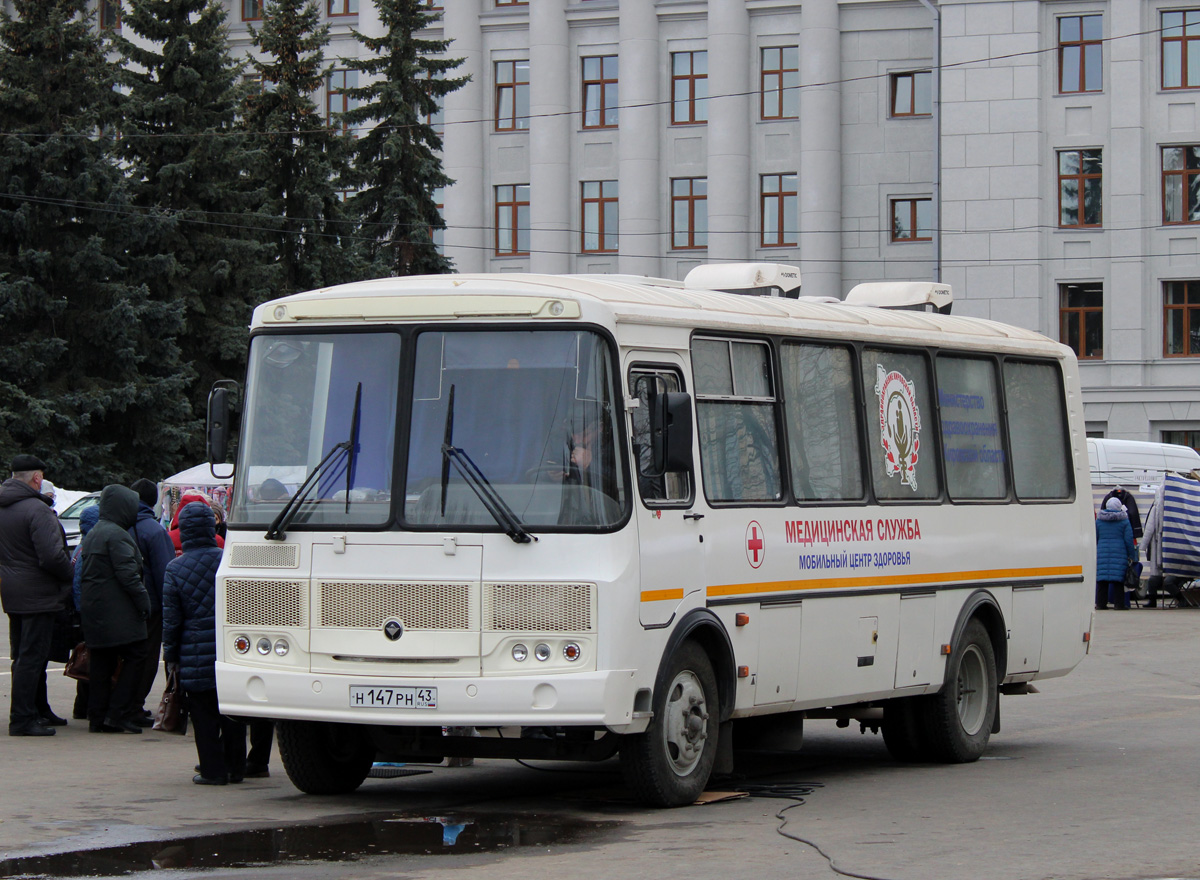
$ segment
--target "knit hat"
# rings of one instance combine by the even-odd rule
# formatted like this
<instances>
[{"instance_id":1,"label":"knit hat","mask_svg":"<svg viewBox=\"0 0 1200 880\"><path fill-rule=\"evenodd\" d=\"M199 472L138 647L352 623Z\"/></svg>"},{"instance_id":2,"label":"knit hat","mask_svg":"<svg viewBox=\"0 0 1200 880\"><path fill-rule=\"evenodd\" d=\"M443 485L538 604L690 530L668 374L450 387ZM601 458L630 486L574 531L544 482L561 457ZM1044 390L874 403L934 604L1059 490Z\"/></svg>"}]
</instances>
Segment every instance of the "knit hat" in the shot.
<instances>
[{"instance_id":1,"label":"knit hat","mask_svg":"<svg viewBox=\"0 0 1200 880\"><path fill-rule=\"evenodd\" d=\"M41 494L54 501L56 494L56 488L52 482L44 478L42 479L40 490Z\"/></svg>"},{"instance_id":2,"label":"knit hat","mask_svg":"<svg viewBox=\"0 0 1200 880\"><path fill-rule=\"evenodd\" d=\"M1115 497L1111 497L1105 503L1105 509L1111 512L1117 512L1123 510L1124 508L1120 501Z\"/></svg>"}]
</instances>

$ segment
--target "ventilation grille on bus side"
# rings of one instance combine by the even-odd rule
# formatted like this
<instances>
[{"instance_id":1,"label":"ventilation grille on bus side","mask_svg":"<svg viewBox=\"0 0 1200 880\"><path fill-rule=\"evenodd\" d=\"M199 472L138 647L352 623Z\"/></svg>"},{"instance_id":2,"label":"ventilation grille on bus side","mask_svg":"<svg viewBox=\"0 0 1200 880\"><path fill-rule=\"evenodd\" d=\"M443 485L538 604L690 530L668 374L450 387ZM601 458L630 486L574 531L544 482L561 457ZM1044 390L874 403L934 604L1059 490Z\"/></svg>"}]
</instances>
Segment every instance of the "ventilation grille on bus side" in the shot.
<instances>
[{"instance_id":1,"label":"ventilation grille on bus side","mask_svg":"<svg viewBox=\"0 0 1200 880\"><path fill-rule=\"evenodd\" d=\"M275 568L297 568L299 564L299 544L271 544L267 545L245 544L234 544L227 548L228 556L228 566L233 567Z\"/></svg>"},{"instance_id":2,"label":"ventilation grille on bus side","mask_svg":"<svg viewBox=\"0 0 1200 880\"><path fill-rule=\"evenodd\" d=\"M589 632L594 630L594 585L588 584L485 583L483 591L483 616L485 631Z\"/></svg>"},{"instance_id":3,"label":"ventilation grille on bus side","mask_svg":"<svg viewBox=\"0 0 1200 880\"><path fill-rule=\"evenodd\" d=\"M302 581L282 581L227 578L225 583L226 595L226 621L228 625L267 627L306 627L305 601L306 583Z\"/></svg>"},{"instance_id":4,"label":"ventilation grille on bus side","mask_svg":"<svg viewBox=\"0 0 1200 880\"><path fill-rule=\"evenodd\" d=\"M420 582L414 583L392 582L324 582L320 583L321 607L320 626L379 629L389 618L399 618L408 629L451 630L471 630L475 625L470 614L474 587L469 583Z\"/></svg>"}]
</instances>

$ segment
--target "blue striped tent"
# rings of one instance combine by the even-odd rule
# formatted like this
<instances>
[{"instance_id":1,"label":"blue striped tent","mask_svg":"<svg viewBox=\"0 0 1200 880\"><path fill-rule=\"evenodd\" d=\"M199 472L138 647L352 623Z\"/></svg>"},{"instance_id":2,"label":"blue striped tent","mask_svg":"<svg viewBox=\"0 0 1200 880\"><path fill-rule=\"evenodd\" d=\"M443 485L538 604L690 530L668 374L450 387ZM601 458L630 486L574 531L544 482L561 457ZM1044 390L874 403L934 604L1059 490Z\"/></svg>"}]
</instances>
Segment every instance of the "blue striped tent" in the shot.
<instances>
[{"instance_id":1,"label":"blue striped tent","mask_svg":"<svg viewBox=\"0 0 1200 880\"><path fill-rule=\"evenodd\" d=\"M1165 478L1163 510L1162 541L1163 574L1190 579L1200 578L1200 482L1169 473Z\"/></svg>"}]
</instances>

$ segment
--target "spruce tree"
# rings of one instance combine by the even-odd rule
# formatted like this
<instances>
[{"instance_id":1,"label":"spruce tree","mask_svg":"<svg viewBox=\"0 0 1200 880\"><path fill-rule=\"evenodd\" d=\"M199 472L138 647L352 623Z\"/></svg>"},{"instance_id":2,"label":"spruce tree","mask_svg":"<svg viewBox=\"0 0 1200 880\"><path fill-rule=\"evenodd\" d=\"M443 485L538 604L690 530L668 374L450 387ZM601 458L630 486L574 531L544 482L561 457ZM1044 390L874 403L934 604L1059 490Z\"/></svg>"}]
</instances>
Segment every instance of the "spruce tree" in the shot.
<instances>
[{"instance_id":1,"label":"spruce tree","mask_svg":"<svg viewBox=\"0 0 1200 880\"><path fill-rule=\"evenodd\" d=\"M85 0L12 0L13 13L0 13L0 327L0 463L18 451L34 452L51 464L53 479L66 486L95 489L107 481L167 475L179 465L182 451L194 429L185 397L189 374L180 364L176 339L183 314L175 302L154 300L137 275L170 267L170 257L152 250L161 225L171 220L133 207L113 146L122 106L116 76Z\"/></svg>"},{"instance_id":2,"label":"spruce tree","mask_svg":"<svg viewBox=\"0 0 1200 880\"><path fill-rule=\"evenodd\" d=\"M246 174L255 159L236 120L248 90L241 77L246 63L234 61L230 54L224 5L218 0L128 0L122 28L143 39L135 41L118 35L115 42L125 60L124 80L129 96L123 131L124 156L132 172L135 204L171 213L175 221L160 243L161 250L174 256L173 268L147 281L161 297L180 296L186 305L186 330L180 339L183 356L198 373L190 395L195 414L203 419L209 387L218 379L243 377L250 316L253 307L271 296L275 266L255 215L263 200L261 186ZM203 434L197 431L191 453L195 461L204 452Z\"/></svg>"},{"instance_id":3,"label":"spruce tree","mask_svg":"<svg viewBox=\"0 0 1200 880\"><path fill-rule=\"evenodd\" d=\"M351 245L354 235L338 188L345 171L350 139L336 122L326 123L310 96L323 87L332 69L324 60L324 47L329 43L329 27L320 23L320 13L313 0L268 0L264 6L262 26L251 29L252 41L264 57L249 59L262 84L246 101L243 124L258 148L255 170L266 190L262 215L274 228L273 238L280 272L278 293L285 294L355 279Z\"/></svg>"},{"instance_id":4,"label":"spruce tree","mask_svg":"<svg viewBox=\"0 0 1200 880\"><path fill-rule=\"evenodd\" d=\"M349 68L364 73L365 85L347 92L357 104L344 115L345 121L359 130L349 182L355 194L348 203L360 223L361 248L376 275L434 274L451 271L451 262L436 250L433 232L445 227L434 196L436 190L453 182L444 174L440 157L442 140L430 122L445 95L461 87L469 78L446 78L446 74L461 65L462 59L440 58L451 42L418 36L439 16L420 0L375 0L384 33L376 38L353 32L373 56L346 62Z\"/></svg>"}]
</instances>

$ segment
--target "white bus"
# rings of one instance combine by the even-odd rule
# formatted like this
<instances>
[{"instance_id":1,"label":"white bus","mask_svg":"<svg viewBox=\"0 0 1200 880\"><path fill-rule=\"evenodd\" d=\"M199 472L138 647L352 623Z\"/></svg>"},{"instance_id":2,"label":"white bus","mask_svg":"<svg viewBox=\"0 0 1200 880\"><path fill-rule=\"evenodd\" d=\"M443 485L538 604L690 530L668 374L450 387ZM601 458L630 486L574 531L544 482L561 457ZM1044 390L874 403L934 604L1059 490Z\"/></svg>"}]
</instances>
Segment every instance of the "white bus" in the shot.
<instances>
[{"instance_id":1,"label":"white bus","mask_svg":"<svg viewBox=\"0 0 1200 880\"><path fill-rule=\"evenodd\" d=\"M254 310L229 536L217 582L217 679L224 713L275 718L282 761L295 786L310 793L350 792L364 780L374 761L474 756L600 760L619 754L630 787L643 802L671 806L693 801L715 772L727 771L739 741L796 746L803 718L854 719L879 732L896 759L965 762L977 759L1000 724L999 696L1071 670L1087 652L1096 554L1077 363L1068 348L1032 332L985 320L745 293L794 274L754 264L718 274L733 293L708 290L703 269L678 282L610 276L453 275L368 281L282 298ZM229 402L221 389L210 400L210 453L223 461Z\"/></svg>"}]
</instances>

